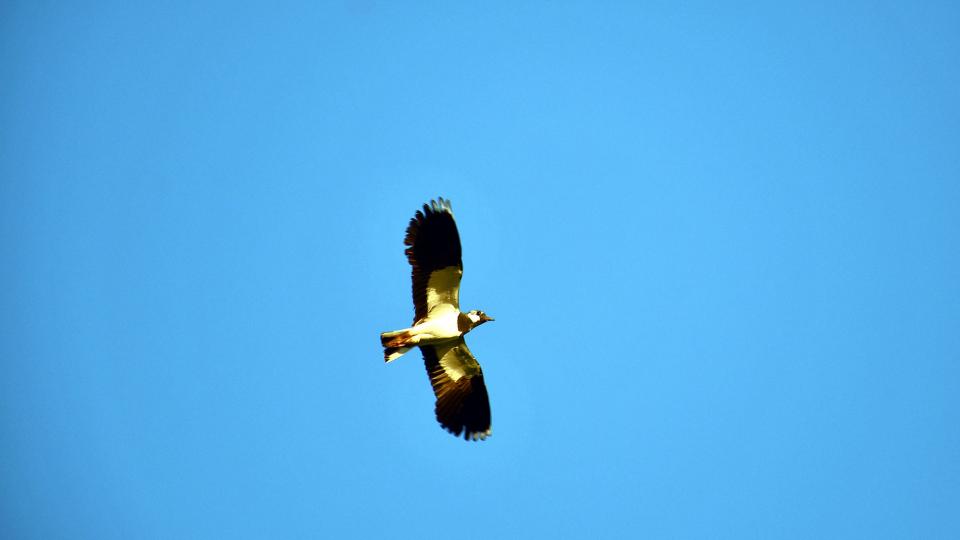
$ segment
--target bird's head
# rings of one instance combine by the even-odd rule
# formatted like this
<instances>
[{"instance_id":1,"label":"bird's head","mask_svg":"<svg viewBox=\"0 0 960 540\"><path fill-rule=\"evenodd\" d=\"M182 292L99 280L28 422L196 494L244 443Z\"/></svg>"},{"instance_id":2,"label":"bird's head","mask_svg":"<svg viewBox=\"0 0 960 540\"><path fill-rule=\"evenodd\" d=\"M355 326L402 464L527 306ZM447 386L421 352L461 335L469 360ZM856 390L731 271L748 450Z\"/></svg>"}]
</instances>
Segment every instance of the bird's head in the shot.
<instances>
[{"instance_id":1,"label":"bird's head","mask_svg":"<svg viewBox=\"0 0 960 540\"><path fill-rule=\"evenodd\" d=\"M471 321L473 327L478 326L488 321L492 321L495 320L482 311L478 310L472 310L466 314Z\"/></svg>"}]
</instances>

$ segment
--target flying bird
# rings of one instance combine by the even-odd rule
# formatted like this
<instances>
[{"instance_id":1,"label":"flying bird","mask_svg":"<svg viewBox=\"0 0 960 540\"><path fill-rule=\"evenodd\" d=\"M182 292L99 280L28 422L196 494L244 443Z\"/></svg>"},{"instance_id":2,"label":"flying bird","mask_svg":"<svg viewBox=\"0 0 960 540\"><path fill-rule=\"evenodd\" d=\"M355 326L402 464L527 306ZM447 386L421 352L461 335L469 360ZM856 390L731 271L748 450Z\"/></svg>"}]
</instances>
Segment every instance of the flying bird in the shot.
<instances>
[{"instance_id":1,"label":"flying bird","mask_svg":"<svg viewBox=\"0 0 960 540\"><path fill-rule=\"evenodd\" d=\"M491 434L491 417L488 396L480 365L467 346L464 337L472 329L493 319L480 310L460 312L459 289L463 270L460 239L449 199L438 198L424 205L410 221L406 231L405 253L412 268L412 289L415 314L412 327L380 334L385 362L389 363L419 345L436 398L435 411L438 422L448 431L467 440L482 440Z\"/></svg>"}]
</instances>

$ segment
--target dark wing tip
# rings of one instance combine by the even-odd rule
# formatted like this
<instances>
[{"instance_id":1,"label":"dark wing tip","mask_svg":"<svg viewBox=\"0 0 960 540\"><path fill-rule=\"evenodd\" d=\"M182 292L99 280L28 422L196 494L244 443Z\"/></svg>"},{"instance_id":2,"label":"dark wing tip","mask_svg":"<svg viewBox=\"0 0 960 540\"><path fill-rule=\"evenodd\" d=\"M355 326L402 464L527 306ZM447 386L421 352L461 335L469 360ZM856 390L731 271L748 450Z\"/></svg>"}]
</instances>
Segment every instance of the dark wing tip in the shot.
<instances>
[{"instance_id":1,"label":"dark wing tip","mask_svg":"<svg viewBox=\"0 0 960 540\"><path fill-rule=\"evenodd\" d=\"M438 197L438 200L431 200L427 203L423 204L422 209L416 211L415 215L410 219L404 241L405 246L413 246L416 241L419 230L428 223L436 220L439 214L449 214L451 223L454 217L451 204L449 200Z\"/></svg>"},{"instance_id":2,"label":"dark wing tip","mask_svg":"<svg viewBox=\"0 0 960 540\"><path fill-rule=\"evenodd\" d=\"M459 428L455 429L448 426L443 426L446 431L458 437L461 435L461 429L463 434L463 439L469 441L479 441L486 440L492 433L492 428L488 427L485 431L472 431L465 429Z\"/></svg>"},{"instance_id":3,"label":"dark wing tip","mask_svg":"<svg viewBox=\"0 0 960 540\"><path fill-rule=\"evenodd\" d=\"M451 201L438 196L437 199L432 199L423 205L424 211L430 213L444 213L453 214Z\"/></svg>"},{"instance_id":4,"label":"dark wing tip","mask_svg":"<svg viewBox=\"0 0 960 540\"><path fill-rule=\"evenodd\" d=\"M431 200L430 205L435 213L446 213L453 214L452 208L450 200L439 197L435 200Z\"/></svg>"},{"instance_id":5,"label":"dark wing tip","mask_svg":"<svg viewBox=\"0 0 960 540\"><path fill-rule=\"evenodd\" d=\"M462 435L465 440L484 440L492 433L490 415L489 400L482 376L475 377L465 377L456 382L448 381L444 388L438 396L435 410L437 420L445 430L456 436Z\"/></svg>"}]
</instances>

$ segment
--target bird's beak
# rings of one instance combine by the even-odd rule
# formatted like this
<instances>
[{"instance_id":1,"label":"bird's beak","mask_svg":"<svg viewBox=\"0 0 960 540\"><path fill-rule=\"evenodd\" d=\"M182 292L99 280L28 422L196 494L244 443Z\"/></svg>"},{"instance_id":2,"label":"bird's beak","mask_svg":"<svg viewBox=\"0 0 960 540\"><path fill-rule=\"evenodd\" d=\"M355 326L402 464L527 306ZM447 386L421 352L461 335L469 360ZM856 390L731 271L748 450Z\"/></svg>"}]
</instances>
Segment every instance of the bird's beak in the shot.
<instances>
[{"instance_id":1,"label":"bird's beak","mask_svg":"<svg viewBox=\"0 0 960 540\"><path fill-rule=\"evenodd\" d=\"M485 321L494 321L495 319L491 317L487 316L485 317Z\"/></svg>"}]
</instances>

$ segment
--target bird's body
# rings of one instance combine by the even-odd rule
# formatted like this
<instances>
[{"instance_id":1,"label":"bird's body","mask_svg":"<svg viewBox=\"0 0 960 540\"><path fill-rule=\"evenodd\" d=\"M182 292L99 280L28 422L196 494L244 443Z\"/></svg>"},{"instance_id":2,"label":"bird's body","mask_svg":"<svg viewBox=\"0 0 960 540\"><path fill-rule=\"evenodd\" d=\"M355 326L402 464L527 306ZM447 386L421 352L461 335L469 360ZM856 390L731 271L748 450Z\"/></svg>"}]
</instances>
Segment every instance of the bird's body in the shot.
<instances>
[{"instance_id":1,"label":"bird's body","mask_svg":"<svg viewBox=\"0 0 960 540\"><path fill-rule=\"evenodd\" d=\"M420 347L437 400L436 413L438 421L451 433L475 440L485 438L491 433L489 404L481 368L462 338L472 329L492 319L481 311L460 312L459 287L463 271L459 236L449 201L440 198L423 207L410 222L405 240L407 257L412 267L413 293L415 312L414 323L411 327L381 334L385 362L391 362L414 347Z\"/></svg>"},{"instance_id":2,"label":"bird's body","mask_svg":"<svg viewBox=\"0 0 960 540\"><path fill-rule=\"evenodd\" d=\"M412 327L396 331L388 332L381 334L381 339L385 349L385 361L389 362L397 358L414 346L440 345L460 338L482 321L478 312L464 313L451 304L440 304L424 318L416 322Z\"/></svg>"}]
</instances>

